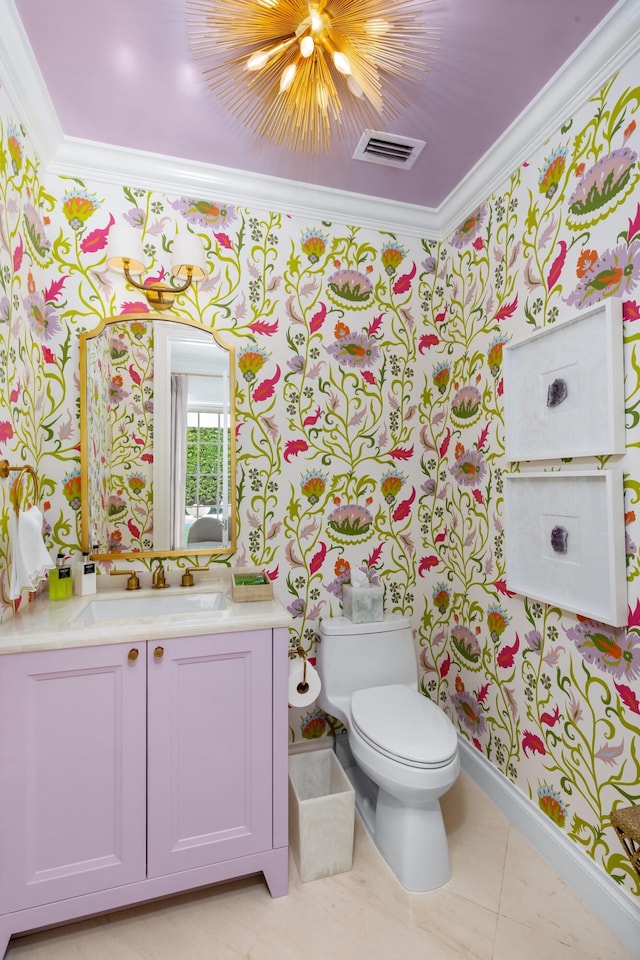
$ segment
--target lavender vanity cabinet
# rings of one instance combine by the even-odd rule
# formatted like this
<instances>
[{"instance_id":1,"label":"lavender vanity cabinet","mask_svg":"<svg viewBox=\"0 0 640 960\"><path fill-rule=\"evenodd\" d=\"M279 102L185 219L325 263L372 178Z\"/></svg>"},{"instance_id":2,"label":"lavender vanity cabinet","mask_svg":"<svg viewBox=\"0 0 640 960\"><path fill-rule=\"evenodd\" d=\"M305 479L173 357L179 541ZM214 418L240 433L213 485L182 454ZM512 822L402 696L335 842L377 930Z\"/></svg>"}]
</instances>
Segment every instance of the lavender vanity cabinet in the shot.
<instances>
[{"instance_id":1,"label":"lavender vanity cabinet","mask_svg":"<svg viewBox=\"0 0 640 960\"><path fill-rule=\"evenodd\" d=\"M252 873L263 872L273 897L287 893L287 630L278 628L149 641L0 655L0 958L11 935Z\"/></svg>"}]
</instances>

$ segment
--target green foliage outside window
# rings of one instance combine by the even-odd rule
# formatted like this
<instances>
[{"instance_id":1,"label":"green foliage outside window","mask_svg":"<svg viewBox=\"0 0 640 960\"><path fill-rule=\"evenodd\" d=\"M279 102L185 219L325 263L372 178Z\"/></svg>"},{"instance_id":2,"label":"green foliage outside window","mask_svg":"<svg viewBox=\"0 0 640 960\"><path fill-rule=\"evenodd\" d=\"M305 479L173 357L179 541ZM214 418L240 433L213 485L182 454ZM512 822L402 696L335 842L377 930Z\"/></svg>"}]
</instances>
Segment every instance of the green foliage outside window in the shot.
<instances>
[{"instance_id":1,"label":"green foliage outside window","mask_svg":"<svg viewBox=\"0 0 640 960\"><path fill-rule=\"evenodd\" d=\"M224 432L221 428L189 426L187 430L186 469L186 505L196 504L194 503L217 505L221 503L223 487L223 454Z\"/></svg>"}]
</instances>

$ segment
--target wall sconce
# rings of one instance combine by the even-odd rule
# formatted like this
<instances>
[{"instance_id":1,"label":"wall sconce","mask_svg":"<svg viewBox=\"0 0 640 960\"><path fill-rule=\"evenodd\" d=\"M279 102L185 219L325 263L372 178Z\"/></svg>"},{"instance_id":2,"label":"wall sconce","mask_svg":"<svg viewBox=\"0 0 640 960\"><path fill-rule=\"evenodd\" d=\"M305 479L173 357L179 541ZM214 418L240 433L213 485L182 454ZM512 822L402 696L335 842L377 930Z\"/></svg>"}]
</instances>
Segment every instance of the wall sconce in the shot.
<instances>
[{"instance_id":1,"label":"wall sconce","mask_svg":"<svg viewBox=\"0 0 640 960\"><path fill-rule=\"evenodd\" d=\"M171 275L185 281L179 286L148 280L140 283L133 275L139 276L144 272L142 239L138 231L122 223L112 226L109 236L107 256L107 265L113 271L124 275L129 283L135 288L141 291L152 309L159 311L170 310L177 295L187 290L191 284L199 281L207 275L207 267L204 249L198 236L188 232L178 233L173 241Z\"/></svg>"}]
</instances>

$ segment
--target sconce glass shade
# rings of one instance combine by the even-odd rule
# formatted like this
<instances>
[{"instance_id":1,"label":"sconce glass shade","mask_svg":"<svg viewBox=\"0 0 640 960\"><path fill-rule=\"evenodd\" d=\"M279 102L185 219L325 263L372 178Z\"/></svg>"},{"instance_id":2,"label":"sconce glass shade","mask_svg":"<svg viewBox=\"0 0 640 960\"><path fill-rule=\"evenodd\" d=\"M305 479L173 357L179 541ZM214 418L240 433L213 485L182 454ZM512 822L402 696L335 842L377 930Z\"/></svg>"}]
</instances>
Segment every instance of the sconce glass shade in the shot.
<instances>
[{"instance_id":1,"label":"sconce glass shade","mask_svg":"<svg viewBox=\"0 0 640 960\"><path fill-rule=\"evenodd\" d=\"M110 269L121 274L125 274L125 260L128 260L127 267L131 274L141 274L144 269L144 255L141 235L132 227L124 223L119 223L112 226L109 232L107 255L107 264Z\"/></svg>"},{"instance_id":2,"label":"sconce glass shade","mask_svg":"<svg viewBox=\"0 0 640 960\"><path fill-rule=\"evenodd\" d=\"M135 229L126 224L116 224L110 230L107 254L107 266L114 271L123 274L130 285L142 292L152 309L161 311L171 309L177 295L186 291L192 284L201 280L207 275L207 265L205 253L201 240L198 236L185 231L176 235L173 244L172 276L184 282L178 285L153 282L148 278L144 283L134 279L134 275L140 275L144 272L142 238ZM163 268L161 276L166 276Z\"/></svg>"},{"instance_id":3,"label":"sconce glass shade","mask_svg":"<svg viewBox=\"0 0 640 960\"><path fill-rule=\"evenodd\" d=\"M192 282L197 282L205 277L207 272L205 253L200 237L188 232L180 232L175 238L173 244L173 255L171 271L173 275L182 279L187 279L189 275L189 268L191 268L191 274Z\"/></svg>"}]
</instances>

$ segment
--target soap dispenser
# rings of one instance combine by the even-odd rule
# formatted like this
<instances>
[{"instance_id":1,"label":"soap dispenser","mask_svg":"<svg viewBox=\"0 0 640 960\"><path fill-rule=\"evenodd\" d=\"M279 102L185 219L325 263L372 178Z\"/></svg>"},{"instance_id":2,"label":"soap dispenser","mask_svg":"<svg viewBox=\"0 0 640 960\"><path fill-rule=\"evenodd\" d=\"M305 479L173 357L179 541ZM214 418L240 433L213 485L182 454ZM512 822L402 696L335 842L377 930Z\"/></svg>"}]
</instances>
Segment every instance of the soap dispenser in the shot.
<instances>
[{"instance_id":1,"label":"soap dispenser","mask_svg":"<svg viewBox=\"0 0 640 960\"><path fill-rule=\"evenodd\" d=\"M74 593L79 596L88 596L96 593L96 566L94 562L90 561L88 551L82 553L82 559L75 563L73 578Z\"/></svg>"},{"instance_id":2,"label":"soap dispenser","mask_svg":"<svg viewBox=\"0 0 640 960\"><path fill-rule=\"evenodd\" d=\"M72 574L71 567L63 553L59 552L56 559L56 566L49 571L49 599L54 601L70 599L72 595Z\"/></svg>"}]
</instances>

